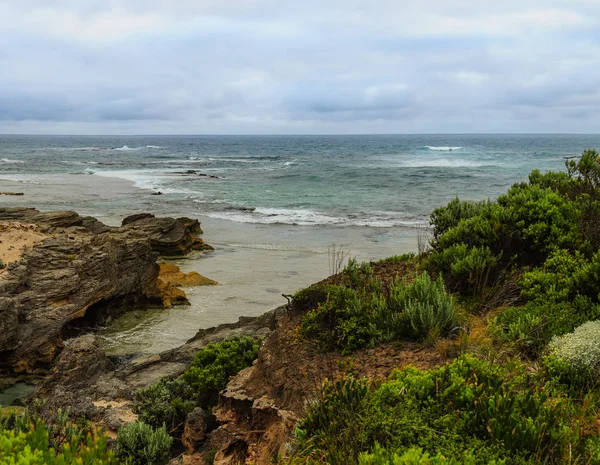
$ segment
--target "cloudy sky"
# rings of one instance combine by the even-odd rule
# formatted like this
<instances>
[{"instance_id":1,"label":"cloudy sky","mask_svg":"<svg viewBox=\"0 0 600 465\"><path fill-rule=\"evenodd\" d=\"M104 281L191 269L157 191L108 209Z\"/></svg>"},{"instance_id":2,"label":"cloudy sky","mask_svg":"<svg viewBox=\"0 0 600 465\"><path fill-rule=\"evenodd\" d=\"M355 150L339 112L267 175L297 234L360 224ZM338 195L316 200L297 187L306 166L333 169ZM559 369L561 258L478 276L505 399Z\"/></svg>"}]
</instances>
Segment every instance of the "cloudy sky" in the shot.
<instances>
[{"instance_id":1,"label":"cloudy sky","mask_svg":"<svg viewBox=\"0 0 600 465\"><path fill-rule=\"evenodd\" d=\"M600 0L238 0L0 0L0 133L137 134L445 133L502 132L600 132Z\"/></svg>"}]
</instances>

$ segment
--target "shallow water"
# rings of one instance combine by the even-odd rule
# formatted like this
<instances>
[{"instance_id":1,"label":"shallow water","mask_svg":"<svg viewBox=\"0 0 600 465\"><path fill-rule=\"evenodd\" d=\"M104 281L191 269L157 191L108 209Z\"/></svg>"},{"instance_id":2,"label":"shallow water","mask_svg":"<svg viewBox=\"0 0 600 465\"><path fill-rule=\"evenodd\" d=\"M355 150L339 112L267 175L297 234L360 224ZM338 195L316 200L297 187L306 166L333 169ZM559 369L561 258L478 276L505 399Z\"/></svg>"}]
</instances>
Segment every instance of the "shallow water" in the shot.
<instances>
[{"instance_id":1,"label":"shallow water","mask_svg":"<svg viewBox=\"0 0 600 465\"><path fill-rule=\"evenodd\" d=\"M0 391L0 406L11 406L14 402L23 398L29 394L34 390L35 386L24 383L16 383L16 384L6 389Z\"/></svg>"}]
</instances>

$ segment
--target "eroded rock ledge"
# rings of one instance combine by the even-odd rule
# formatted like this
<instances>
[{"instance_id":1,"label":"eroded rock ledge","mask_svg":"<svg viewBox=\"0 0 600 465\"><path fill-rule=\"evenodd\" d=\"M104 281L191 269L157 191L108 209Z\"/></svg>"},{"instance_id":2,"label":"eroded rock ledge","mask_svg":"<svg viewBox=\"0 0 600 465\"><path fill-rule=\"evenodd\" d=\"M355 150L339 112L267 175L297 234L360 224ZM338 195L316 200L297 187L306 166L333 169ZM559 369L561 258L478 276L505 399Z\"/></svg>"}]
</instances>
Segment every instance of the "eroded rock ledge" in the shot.
<instances>
[{"instance_id":1,"label":"eroded rock ledge","mask_svg":"<svg viewBox=\"0 0 600 465\"><path fill-rule=\"evenodd\" d=\"M49 370L53 361L63 348L63 340L73 335L73 329L99 323L109 316L115 316L132 309L152 305L168 305L188 302L184 293L167 280L159 280L159 265L155 262L159 256L169 257L186 255L193 250L208 250L213 249L196 236L201 232L199 221L186 218L157 218L148 214L131 216L125 219L121 227L110 227L91 217L81 216L72 211L40 212L32 208L0 208L0 225L10 223L37 233L37 240L22 244L0 243L5 251L11 249L11 261L5 262L0 278L0 378L44 374ZM15 246L19 249L15 256Z\"/></svg>"}]
</instances>

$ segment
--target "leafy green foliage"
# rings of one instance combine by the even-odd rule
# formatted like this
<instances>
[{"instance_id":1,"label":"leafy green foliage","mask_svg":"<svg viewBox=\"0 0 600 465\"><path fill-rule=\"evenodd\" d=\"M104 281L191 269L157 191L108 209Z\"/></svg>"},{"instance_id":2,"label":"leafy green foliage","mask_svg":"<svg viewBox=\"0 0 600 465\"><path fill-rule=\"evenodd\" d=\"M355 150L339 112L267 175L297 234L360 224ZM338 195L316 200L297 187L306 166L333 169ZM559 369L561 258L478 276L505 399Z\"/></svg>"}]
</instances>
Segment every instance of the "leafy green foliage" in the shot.
<instances>
[{"instance_id":1,"label":"leafy green foliage","mask_svg":"<svg viewBox=\"0 0 600 465\"><path fill-rule=\"evenodd\" d=\"M484 264L493 280L501 277L502 272L510 267L541 266L551 254L560 249L581 253L587 258L597 250L600 239L594 236L598 229L597 220L600 216L600 197L597 181L599 171L598 154L594 151L585 151L578 162L572 161L567 162L567 173L548 173L532 172L528 183L515 184L506 194L501 196L494 202L483 202L476 204L454 200L445 207L435 210L430 217L434 230L433 251L427 265L432 269L444 273L452 287L459 284L472 274L479 275ZM462 293L473 291L472 285L456 287Z\"/></svg>"},{"instance_id":2,"label":"leafy green foliage","mask_svg":"<svg viewBox=\"0 0 600 465\"><path fill-rule=\"evenodd\" d=\"M457 226L459 222L473 217L479 214L490 202L461 201L457 196L445 206L435 209L431 214L430 218L433 229L434 241L436 240L449 230Z\"/></svg>"},{"instance_id":3,"label":"leafy green foliage","mask_svg":"<svg viewBox=\"0 0 600 465\"><path fill-rule=\"evenodd\" d=\"M393 284L389 292L389 305L392 310L403 312L403 318L407 319L414 335L420 338L425 338L432 333L447 335L458 330L460 322L453 299L446 291L443 280L441 276L434 282L426 272L416 276L413 282L409 283L405 280Z\"/></svg>"},{"instance_id":4,"label":"leafy green foliage","mask_svg":"<svg viewBox=\"0 0 600 465\"><path fill-rule=\"evenodd\" d=\"M584 454L578 432L571 428L574 416L574 407L568 400L555 393L550 386L526 375L524 367L516 364L509 369L466 355L445 366L425 371L409 368L399 371L377 388L364 381L347 378L334 382L326 382L323 387L321 399L312 405L297 432L298 463L360 464L371 463L527 463L560 462L565 455L574 452Z\"/></svg>"},{"instance_id":5,"label":"leafy green foliage","mask_svg":"<svg viewBox=\"0 0 600 465\"><path fill-rule=\"evenodd\" d=\"M320 286L318 295L322 300L309 310L303 318L299 330L300 335L306 339L314 341L324 351L341 350L345 353L364 347L374 346L382 342L406 338L424 339L432 334L446 336L454 332L460 325L460 319L457 314L455 304L446 291L441 277L434 281L426 273L418 274L412 283L406 280L393 282L386 290L380 281L375 278L372 267L367 263L358 264L355 260L350 260L342 274L346 284ZM305 298L309 291L304 291L299 298Z\"/></svg>"},{"instance_id":6,"label":"leafy green foliage","mask_svg":"<svg viewBox=\"0 0 600 465\"><path fill-rule=\"evenodd\" d=\"M257 339L245 336L231 338L216 344L212 344L198 352L188 369L182 376L184 381L195 391L195 395L201 404L215 404L217 400L219 391L225 387L230 377L236 374L243 369L251 365L258 355L260 345Z\"/></svg>"},{"instance_id":7,"label":"leafy green foliage","mask_svg":"<svg viewBox=\"0 0 600 465\"><path fill-rule=\"evenodd\" d=\"M600 317L600 157L595 150L585 150L579 160L566 161L567 171L562 173L533 171L529 177L529 182L516 184L494 202L469 203L455 200L432 213L431 220L434 230L433 249L424 266L432 273L443 273L449 288L476 302L500 288L512 276L520 291L520 300L510 299L510 305L518 305L506 309L493 321L492 328L499 341L511 343L522 353L530 357L538 357L553 336L565 334L583 323Z\"/></svg>"},{"instance_id":8,"label":"leafy green foliage","mask_svg":"<svg viewBox=\"0 0 600 465\"><path fill-rule=\"evenodd\" d=\"M379 261L379 263L390 263L394 264L403 263L409 263L414 262L417 258L417 256L413 253L406 253L404 254L387 257Z\"/></svg>"},{"instance_id":9,"label":"leafy green foliage","mask_svg":"<svg viewBox=\"0 0 600 465\"><path fill-rule=\"evenodd\" d=\"M358 465L459 465L472 464L476 463L475 457L471 452L467 452L459 459L452 457L448 457L441 453L431 456L428 452L424 452L421 448L415 447L409 449L403 453L397 453L386 449L377 444L371 453L362 452L358 458ZM499 461L493 460L488 464L495 465L506 463L504 461Z\"/></svg>"},{"instance_id":10,"label":"leafy green foliage","mask_svg":"<svg viewBox=\"0 0 600 465\"><path fill-rule=\"evenodd\" d=\"M0 428L0 465L119 465L119 461L107 447L107 437L97 430L89 431L84 436L83 431L72 425L62 427L59 431L57 426L50 428L39 418L32 424L27 424L25 420L33 419L28 414L24 415L13 414L12 419L14 429L7 429L5 421Z\"/></svg>"},{"instance_id":11,"label":"leafy green foliage","mask_svg":"<svg viewBox=\"0 0 600 465\"><path fill-rule=\"evenodd\" d=\"M137 421L128 424L120 428L118 432L117 447L118 455L124 459L130 460L133 465L165 465L169 460L172 443L172 439L163 427L155 429L149 425L142 422Z\"/></svg>"},{"instance_id":12,"label":"leafy green foliage","mask_svg":"<svg viewBox=\"0 0 600 465\"><path fill-rule=\"evenodd\" d=\"M175 436L181 436L185 420L187 416L197 405L193 389L181 378L172 379L168 378L162 378L159 382L139 391L135 395L134 412L139 414L139 419L144 422L156 428L165 425L168 431Z\"/></svg>"},{"instance_id":13,"label":"leafy green foliage","mask_svg":"<svg viewBox=\"0 0 600 465\"><path fill-rule=\"evenodd\" d=\"M135 395L133 411L139 414L139 419L155 428L159 428L164 425L173 437L178 438L182 435L185 421L188 414L196 407L201 407L209 411L217 402L218 394L226 385L230 377L247 367L258 357L260 343L258 339L247 337L234 337L215 344L211 344L198 352L191 365L181 376L175 379L164 378L154 385L138 391Z\"/></svg>"}]
</instances>

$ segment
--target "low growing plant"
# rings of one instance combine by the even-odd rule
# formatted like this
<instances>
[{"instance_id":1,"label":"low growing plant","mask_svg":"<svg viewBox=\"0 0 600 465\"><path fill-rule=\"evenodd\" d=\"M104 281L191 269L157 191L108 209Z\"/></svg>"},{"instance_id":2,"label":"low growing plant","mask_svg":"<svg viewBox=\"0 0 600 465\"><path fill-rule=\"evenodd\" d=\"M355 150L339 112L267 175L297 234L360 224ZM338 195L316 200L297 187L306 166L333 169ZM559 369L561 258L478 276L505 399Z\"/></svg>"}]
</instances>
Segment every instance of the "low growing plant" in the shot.
<instances>
[{"instance_id":1,"label":"low growing plant","mask_svg":"<svg viewBox=\"0 0 600 465\"><path fill-rule=\"evenodd\" d=\"M156 429L145 423L137 421L128 424L120 428L118 432L117 445L118 455L125 460L130 460L132 465L165 465L169 460L173 440L168 434L164 426Z\"/></svg>"}]
</instances>

